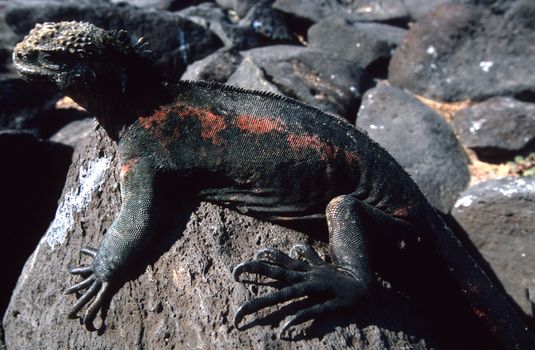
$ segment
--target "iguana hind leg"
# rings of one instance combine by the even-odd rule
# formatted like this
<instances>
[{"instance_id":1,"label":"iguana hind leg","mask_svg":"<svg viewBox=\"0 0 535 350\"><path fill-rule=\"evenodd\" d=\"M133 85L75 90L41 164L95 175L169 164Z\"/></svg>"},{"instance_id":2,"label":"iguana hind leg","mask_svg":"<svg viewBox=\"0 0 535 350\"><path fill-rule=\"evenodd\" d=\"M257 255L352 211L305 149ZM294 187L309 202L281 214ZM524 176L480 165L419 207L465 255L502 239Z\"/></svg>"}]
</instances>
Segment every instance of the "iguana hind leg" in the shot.
<instances>
[{"instance_id":1,"label":"iguana hind leg","mask_svg":"<svg viewBox=\"0 0 535 350\"><path fill-rule=\"evenodd\" d=\"M326 211L329 230L332 265L326 262L309 246L302 244L292 247L292 253L303 260L297 259L277 249L265 248L257 252L255 259L241 263L232 272L237 282L243 273L251 273L264 276L280 282L284 282L285 286L276 291L252 299L246 302L238 309L234 320L236 328L245 316L265 308L307 296L319 301L315 305L299 310L288 319L280 330L280 335L293 326L315 318L324 313L354 306L368 294L372 281L372 272L370 266L367 234L361 221L366 215L366 209L364 204L351 195L345 195L334 198L328 205Z\"/></svg>"}]
</instances>

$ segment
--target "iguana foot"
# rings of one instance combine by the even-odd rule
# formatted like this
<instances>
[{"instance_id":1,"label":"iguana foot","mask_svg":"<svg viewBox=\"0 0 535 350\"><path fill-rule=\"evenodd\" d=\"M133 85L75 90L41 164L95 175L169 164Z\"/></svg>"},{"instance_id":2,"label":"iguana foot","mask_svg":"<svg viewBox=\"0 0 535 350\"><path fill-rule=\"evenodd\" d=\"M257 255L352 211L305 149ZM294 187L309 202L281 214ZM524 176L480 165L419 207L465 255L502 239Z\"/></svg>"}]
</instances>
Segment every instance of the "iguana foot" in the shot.
<instances>
[{"instance_id":1,"label":"iguana foot","mask_svg":"<svg viewBox=\"0 0 535 350\"><path fill-rule=\"evenodd\" d=\"M103 303L109 290L109 283L99 278L99 277L94 271L93 264L90 265L77 267L68 269L71 274L80 275L86 277L84 280L74 285L66 290L65 294L73 293L85 290L83 294L68 312L68 318L76 318L78 313L87 303L89 306L83 317L83 322L87 329L91 331L96 330L93 324L97 314ZM98 250L87 247L83 247L79 250L84 254L88 255L94 258L97 254Z\"/></svg>"},{"instance_id":2,"label":"iguana foot","mask_svg":"<svg viewBox=\"0 0 535 350\"><path fill-rule=\"evenodd\" d=\"M293 257L277 249L271 248L265 248L258 251L253 260L244 262L235 267L233 271L233 277L237 282L243 273L251 273L263 276L285 283L286 286L276 291L252 299L242 304L235 315L234 324L237 328L245 316L256 312L264 308L272 306L306 296L318 300L317 304L297 311L280 329L279 336L283 334L291 327L316 318L322 314L353 306L367 294L369 286L350 271L327 263L308 245L301 244L293 247L290 253Z\"/></svg>"}]
</instances>

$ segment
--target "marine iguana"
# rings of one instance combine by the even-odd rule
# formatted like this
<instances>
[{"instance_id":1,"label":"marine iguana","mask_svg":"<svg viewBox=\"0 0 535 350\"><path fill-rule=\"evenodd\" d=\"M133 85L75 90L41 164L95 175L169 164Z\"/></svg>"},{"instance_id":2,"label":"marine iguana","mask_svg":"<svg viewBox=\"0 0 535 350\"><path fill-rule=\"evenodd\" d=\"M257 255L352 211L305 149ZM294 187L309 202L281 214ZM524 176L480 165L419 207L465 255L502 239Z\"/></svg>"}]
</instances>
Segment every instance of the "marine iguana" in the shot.
<instances>
[{"instance_id":1,"label":"marine iguana","mask_svg":"<svg viewBox=\"0 0 535 350\"><path fill-rule=\"evenodd\" d=\"M121 209L98 249L83 247L80 251L94 258L92 265L73 268L69 272L88 277L68 289L67 293L85 291L68 313L71 318L87 305L83 320L89 330L95 330L93 322L114 281L138 258L154 234L159 212L158 186L160 175L172 176L176 188L188 184L197 199L224 205L251 216L273 222L326 218L332 262L326 262L310 246L302 244L294 247L292 256L273 248L262 248L252 259L236 266L232 274L237 281L244 272L257 274L285 283L281 289L252 299L241 305L235 316L236 327L245 316L264 308L305 296L312 297L317 303L298 311L281 327L282 331L330 311L352 308L369 295L374 282L372 276L372 256L381 252L372 241L401 248L406 244L427 250L442 268L442 272L449 273L468 300L475 314L501 342L504 347L514 349L535 349L535 339L506 298L467 252L400 165L382 148L365 134L343 120L290 98L213 83L167 80L152 64L142 42L132 45L126 31L107 31L85 22L40 23L14 48L13 61L18 72L28 81L50 81L94 115L110 137L117 142L120 161ZM379 228L393 228L397 235L381 237L382 232L370 231L368 222Z\"/></svg>"}]
</instances>

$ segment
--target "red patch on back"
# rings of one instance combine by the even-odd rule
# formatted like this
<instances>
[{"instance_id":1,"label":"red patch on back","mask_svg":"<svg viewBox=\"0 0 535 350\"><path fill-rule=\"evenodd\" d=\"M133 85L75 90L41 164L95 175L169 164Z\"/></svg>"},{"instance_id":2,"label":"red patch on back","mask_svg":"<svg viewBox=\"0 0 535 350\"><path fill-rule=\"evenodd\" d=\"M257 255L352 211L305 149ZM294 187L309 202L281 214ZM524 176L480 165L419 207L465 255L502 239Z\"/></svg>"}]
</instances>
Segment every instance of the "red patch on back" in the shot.
<instances>
[{"instance_id":1,"label":"red patch on back","mask_svg":"<svg viewBox=\"0 0 535 350\"><path fill-rule=\"evenodd\" d=\"M217 145L223 141L219 138L218 133L226 128L226 124L224 118L211 112L207 109L194 107L178 103L170 106L165 106L155 111L150 116L143 116L139 118L141 126L150 131L158 141L164 145L167 145L180 137L180 132L178 129L170 130L166 130L166 123L171 113L175 113L182 118L191 117L195 118L199 121L201 129L201 139L208 140Z\"/></svg>"},{"instance_id":2,"label":"red patch on back","mask_svg":"<svg viewBox=\"0 0 535 350\"><path fill-rule=\"evenodd\" d=\"M222 141L217 134L221 131L227 128L227 126L223 117L212 113L212 112L206 109L187 106L181 108L177 113L182 117L194 116L199 120L201 127L201 137L206 140L211 140L212 143L217 145L221 144Z\"/></svg>"},{"instance_id":3,"label":"red patch on back","mask_svg":"<svg viewBox=\"0 0 535 350\"><path fill-rule=\"evenodd\" d=\"M120 172L120 178L124 178L127 174L131 172L134 165L138 163L139 162L139 158L137 157L129 160L125 163L121 165Z\"/></svg>"},{"instance_id":4,"label":"red patch on back","mask_svg":"<svg viewBox=\"0 0 535 350\"><path fill-rule=\"evenodd\" d=\"M396 217L405 218L409 216L410 212L410 207L408 206L402 206L404 207L400 207L393 211L392 215Z\"/></svg>"},{"instance_id":5,"label":"red patch on back","mask_svg":"<svg viewBox=\"0 0 535 350\"><path fill-rule=\"evenodd\" d=\"M345 156L348 163L349 164L351 164L357 161L358 159L358 155L355 154L348 151L344 151Z\"/></svg>"},{"instance_id":6,"label":"red patch on back","mask_svg":"<svg viewBox=\"0 0 535 350\"><path fill-rule=\"evenodd\" d=\"M139 118L140 123L144 128L149 129L150 129L162 123L167 119L168 115L169 112L167 110L159 109L155 111L149 116L143 116Z\"/></svg>"},{"instance_id":7,"label":"red patch on back","mask_svg":"<svg viewBox=\"0 0 535 350\"><path fill-rule=\"evenodd\" d=\"M487 315L486 311L481 308L474 306L473 305L472 309L475 315L479 318L486 318L487 316Z\"/></svg>"},{"instance_id":8,"label":"red patch on back","mask_svg":"<svg viewBox=\"0 0 535 350\"><path fill-rule=\"evenodd\" d=\"M275 119L268 117L254 116L243 114L236 117L235 122L236 126L242 130L255 134L263 134L275 131L284 131L283 124L279 118Z\"/></svg>"},{"instance_id":9,"label":"red patch on back","mask_svg":"<svg viewBox=\"0 0 535 350\"><path fill-rule=\"evenodd\" d=\"M339 149L331 144L321 141L319 137L311 135L302 135L290 134L287 136L287 140L290 147L296 150L305 149L311 149L317 152L321 160L327 161L326 160L334 158Z\"/></svg>"}]
</instances>

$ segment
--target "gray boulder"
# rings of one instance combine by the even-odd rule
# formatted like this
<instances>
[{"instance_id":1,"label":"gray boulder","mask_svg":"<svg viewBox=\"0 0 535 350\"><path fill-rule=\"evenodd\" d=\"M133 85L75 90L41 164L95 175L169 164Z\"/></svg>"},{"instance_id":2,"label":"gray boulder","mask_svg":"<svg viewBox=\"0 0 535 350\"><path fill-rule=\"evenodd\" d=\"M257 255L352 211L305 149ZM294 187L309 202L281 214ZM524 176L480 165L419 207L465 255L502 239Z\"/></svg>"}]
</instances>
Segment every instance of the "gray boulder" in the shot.
<instances>
[{"instance_id":1,"label":"gray boulder","mask_svg":"<svg viewBox=\"0 0 535 350\"><path fill-rule=\"evenodd\" d=\"M242 61L233 74L229 78L226 83L230 85L252 90L266 91L278 94L282 94L277 87L268 80L261 68L256 65L255 64L250 57L245 57Z\"/></svg>"},{"instance_id":2,"label":"gray boulder","mask_svg":"<svg viewBox=\"0 0 535 350\"><path fill-rule=\"evenodd\" d=\"M467 186L470 178L467 166L468 160L457 140L450 126L434 111L409 94L398 88L383 84L379 84L376 88L367 91L363 98L363 102L357 117L357 126L366 131L370 137L386 148L413 178L432 205L444 212L449 212L458 197L459 193Z\"/></svg>"},{"instance_id":3,"label":"gray boulder","mask_svg":"<svg viewBox=\"0 0 535 350\"><path fill-rule=\"evenodd\" d=\"M326 0L276 0L272 7L291 16L316 23L330 16L345 18L358 21L379 21L400 20L408 18L408 12L402 0L364 0L348 1Z\"/></svg>"},{"instance_id":4,"label":"gray boulder","mask_svg":"<svg viewBox=\"0 0 535 350\"><path fill-rule=\"evenodd\" d=\"M508 293L522 309L527 314L533 317L533 306L535 302L535 230L533 218L535 217L535 176L529 177L508 177L481 182L464 191L456 203L452 212L453 216L468 234L471 240L500 280Z\"/></svg>"},{"instance_id":5,"label":"gray boulder","mask_svg":"<svg viewBox=\"0 0 535 350\"><path fill-rule=\"evenodd\" d=\"M389 82L396 86L408 89L417 94L443 101L454 101L466 99L482 100L497 95L503 95L532 97L535 90L535 67L532 63L535 52L533 41L535 37L532 16L535 10L535 2L528 0L518 0L505 15L495 14L485 7L451 3L441 4L410 28L390 61L389 74Z\"/></svg>"},{"instance_id":6,"label":"gray boulder","mask_svg":"<svg viewBox=\"0 0 535 350\"><path fill-rule=\"evenodd\" d=\"M230 76L234 73L243 58L238 52L232 49L221 49L206 57L189 65L184 73L181 77L181 79L190 80L197 80L216 81L222 83L226 82Z\"/></svg>"},{"instance_id":7,"label":"gray boulder","mask_svg":"<svg viewBox=\"0 0 535 350\"><path fill-rule=\"evenodd\" d=\"M267 47L258 48L242 52L244 57L250 59L263 73L265 78L283 94L300 100L306 103L320 108L328 112L350 119L355 115L360 104L362 93L369 87L370 82L363 70L352 62L341 58L336 59L324 52L298 46L284 45L276 45Z\"/></svg>"},{"instance_id":8,"label":"gray boulder","mask_svg":"<svg viewBox=\"0 0 535 350\"><path fill-rule=\"evenodd\" d=\"M459 111L455 116L454 127L463 145L474 150L480 158L487 160L497 160L509 158L520 153L528 153L535 148L535 104L522 102L509 97L495 97Z\"/></svg>"},{"instance_id":9,"label":"gray boulder","mask_svg":"<svg viewBox=\"0 0 535 350\"><path fill-rule=\"evenodd\" d=\"M387 63L390 58L392 53L403 37L405 30L387 24L373 23L351 22L342 18L336 17L331 17L313 25L308 31L308 39L309 47L315 49L320 50L337 58L341 58L352 62L361 67L366 68L373 63L377 63L379 60L383 61L384 71L386 72Z\"/></svg>"}]
</instances>

